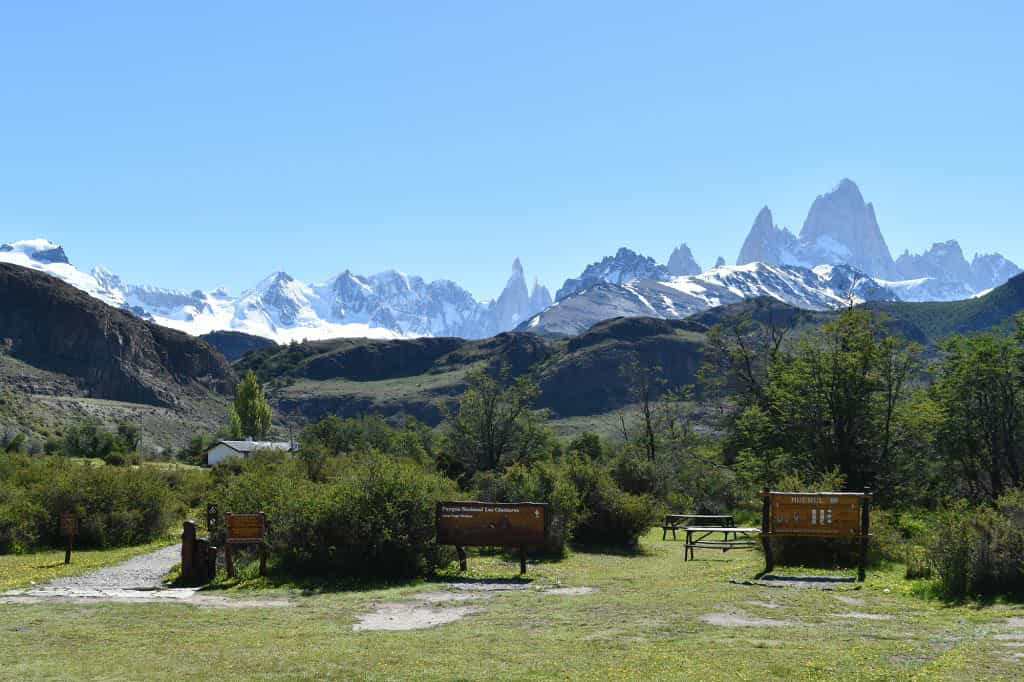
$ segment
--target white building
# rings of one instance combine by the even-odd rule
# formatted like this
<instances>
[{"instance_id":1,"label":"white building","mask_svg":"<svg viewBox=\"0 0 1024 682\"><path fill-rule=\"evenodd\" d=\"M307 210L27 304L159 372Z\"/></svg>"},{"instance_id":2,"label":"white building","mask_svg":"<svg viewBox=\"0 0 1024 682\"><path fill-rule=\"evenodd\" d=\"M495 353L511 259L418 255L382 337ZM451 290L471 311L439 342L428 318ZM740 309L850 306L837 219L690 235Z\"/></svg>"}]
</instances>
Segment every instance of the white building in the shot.
<instances>
[{"instance_id":1,"label":"white building","mask_svg":"<svg viewBox=\"0 0 1024 682\"><path fill-rule=\"evenodd\" d=\"M293 449L289 442L256 441L246 440L244 441L219 441L207 451L207 464L212 467L230 457L239 457L244 458L254 451L263 450L269 450L289 452Z\"/></svg>"}]
</instances>

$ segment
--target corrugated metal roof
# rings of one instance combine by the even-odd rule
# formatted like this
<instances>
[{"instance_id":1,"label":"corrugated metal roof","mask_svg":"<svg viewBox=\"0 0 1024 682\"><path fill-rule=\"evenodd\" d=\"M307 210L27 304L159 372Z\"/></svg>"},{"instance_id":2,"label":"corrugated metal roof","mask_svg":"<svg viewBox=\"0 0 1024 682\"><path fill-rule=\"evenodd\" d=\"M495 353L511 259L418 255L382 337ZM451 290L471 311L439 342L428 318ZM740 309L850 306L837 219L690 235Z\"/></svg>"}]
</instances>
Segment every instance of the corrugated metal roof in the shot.
<instances>
[{"instance_id":1,"label":"corrugated metal roof","mask_svg":"<svg viewBox=\"0 0 1024 682\"><path fill-rule=\"evenodd\" d=\"M240 441L220 441L216 444L222 444L240 453L249 453L256 450L282 450L287 451L291 449L291 444L287 442L257 441L248 440Z\"/></svg>"}]
</instances>

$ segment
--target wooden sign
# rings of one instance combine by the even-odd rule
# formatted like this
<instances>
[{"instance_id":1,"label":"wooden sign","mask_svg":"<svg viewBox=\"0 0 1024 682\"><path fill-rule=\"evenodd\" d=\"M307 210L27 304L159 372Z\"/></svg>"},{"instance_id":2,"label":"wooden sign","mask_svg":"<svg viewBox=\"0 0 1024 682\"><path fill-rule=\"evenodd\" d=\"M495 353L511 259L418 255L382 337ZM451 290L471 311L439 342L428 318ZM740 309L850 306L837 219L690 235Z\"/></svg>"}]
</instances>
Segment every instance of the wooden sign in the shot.
<instances>
[{"instance_id":1,"label":"wooden sign","mask_svg":"<svg viewBox=\"0 0 1024 682\"><path fill-rule=\"evenodd\" d=\"M72 511L63 511L60 517L60 525L61 535L65 537L66 541L66 550L64 564L71 564L71 558L73 546L74 538L79 532L79 525L77 516Z\"/></svg>"},{"instance_id":2,"label":"wooden sign","mask_svg":"<svg viewBox=\"0 0 1024 682\"><path fill-rule=\"evenodd\" d=\"M266 533L266 518L263 512L251 514L225 514L225 522L227 533L225 551L225 563L228 576L232 578L235 577L235 571L233 557L233 546L257 544L259 548L259 575L264 576L266 569L266 547L264 541Z\"/></svg>"},{"instance_id":3,"label":"wooden sign","mask_svg":"<svg viewBox=\"0 0 1024 682\"><path fill-rule=\"evenodd\" d=\"M784 535L814 537L859 537L862 532L862 507L865 497L865 493L798 493L770 492L770 532L775 535Z\"/></svg>"},{"instance_id":4,"label":"wooden sign","mask_svg":"<svg viewBox=\"0 0 1024 682\"><path fill-rule=\"evenodd\" d=\"M66 537L79 535L79 525L77 516L72 512L66 511L61 513L60 521L61 535Z\"/></svg>"},{"instance_id":5,"label":"wooden sign","mask_svg":"<svg viewBox=\"0 0 1024 682\"><path fill-rule=\"evenodd\" d=\"M500 546L517 547L525 545L541 546L545 541L546 504L525 503L442 502L438 504L436 517L437 539L439 544L467 546Z\"/></svg>"},{"instance_id":6,"label":"wooden sign","mask_svg":"<svg viewBox=\"0 0 1024 682\"><path fill-rule=\"evenodd\" d=\"M766 561L765 573L771 572L774 564L771 542L771 536L788 537L803 537L827 539L857 539L860 543L858 570L858 580L864 580L870 525L870 508L871 494L867 488L863 493L839 492L816 492L812 493L771 491L766 488L763 492L762 537Z\"/></svg>"},{"instance_id":7,"label":"wooden sign","mask_svg":"<svg viewBox=\"0 0 1024 682\"><path fill-rule=\"evenodd\" d=\"M437 544L456 545L462 570L466 570L466 561L463 546L474 546L519 547L521 552L520 569L523 574L526 570L526 546L543 546L546 542L547 504L539 503L500 503L467 501L439 502L436 509L436 522Z\"/></svg>"},{"instance_id":8,"label":"wooden sign","mask_svg":"<svg viewBox=\"0 0 1024 682\"><path fill-rule=\"evenodd\" d=\"M266 531L266 522L264 513L248 514L229 514L225 517L227 529L227 544L254 544L260 542L264 539Z\"/></svg>"}]
</instances>

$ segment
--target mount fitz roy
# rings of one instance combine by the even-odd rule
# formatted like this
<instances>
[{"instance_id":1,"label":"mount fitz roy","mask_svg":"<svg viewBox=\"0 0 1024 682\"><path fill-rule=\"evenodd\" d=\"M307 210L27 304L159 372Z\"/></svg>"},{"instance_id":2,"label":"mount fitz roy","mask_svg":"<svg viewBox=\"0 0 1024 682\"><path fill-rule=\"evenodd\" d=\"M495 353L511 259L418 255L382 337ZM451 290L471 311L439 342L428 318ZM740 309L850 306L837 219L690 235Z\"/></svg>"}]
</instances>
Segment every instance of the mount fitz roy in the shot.
<instances>
[{"instance_id":1,"label":"mount fitz roy","mask_svg":"<svg viewBox=\"0 0 1024 682\"><path fill-rule=\"evenodd\" d=\"M369 276L360 276L347 270L321 284L306 284L283 272L275 272L236 298L222 289L209 292L197 290L191 292L125 283L116 275L100 267L87 274L72 265L62 247L42 238L0 245L0 261L44 271L113 306L171 328L198 335L216 331L238 331L282 342L343 337L393 338L421 336L456 336L481 339L512 328L552 303L548 290L537 283L529 290L521 263L516 259L504 291L494 302L480 302L456 283L446 280L428 281L393 270Z\"/></svg>"},{"instance_id":2,"label":"mount fitz roy","mask_svg":"<svg viewBox=\"0 0 1024 682\"><path fill-rule=\"evenodd\" d=\"M685 243L673 251L666 266L626 248L587 267L579 277L568 279L556 294L556 304L522 324L519 329L552 334L576 334L605 319L622 316L645 316L675 319L755 296L766 296L806 309L824 310L869 301L945 301L966 299L986 293L1022 271L1000 254L977 255L968 263L957 241L939 242L920 255L904 254L894 261L878 224L873 205L865 202L855 182L845 178L831 192L817 197L811 205L799 237L787 229L776 227L769 207L761 208L739 253L736 266L727 266L720 256L714 268L702 273Z\"/></svg>"},{"instance_id":3,"label":"mount fitz roy","mask_svg":"<svg viewBox=\"0 0 1024 682\"><path fill-rule=\"evenodd\" d=\"M847 264L874 278L897 293L901 299L911 301L956 300L970 297L1000 285L1022 270L1000 254L977 254L969 263L955 239L936 244L922 254L905 253L894 260L878 225L873 205L865 202L857 185L845 178L831 192L817 197L812 204L798 237L787 229L776 227L770 209L766 206L759 212L739 253L737 265L758 262L771 264L810 267L823 264Z\"/></svg>"}]
</instances>

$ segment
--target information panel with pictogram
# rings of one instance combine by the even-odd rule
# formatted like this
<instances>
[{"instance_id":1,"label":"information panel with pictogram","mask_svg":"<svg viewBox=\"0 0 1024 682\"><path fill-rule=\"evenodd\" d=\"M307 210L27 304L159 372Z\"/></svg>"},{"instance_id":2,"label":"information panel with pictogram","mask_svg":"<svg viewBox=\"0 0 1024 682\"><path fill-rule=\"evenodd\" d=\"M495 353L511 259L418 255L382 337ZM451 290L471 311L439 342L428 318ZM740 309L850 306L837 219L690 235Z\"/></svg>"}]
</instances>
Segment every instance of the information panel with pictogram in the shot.
<instances>
[{"instance_id":1,"label":"information panel with pictogram","mask_svg":"<svg viewBox=\"0 0 1024 682\"><path fill-rule=\"evenodd\" d=\"M858 579L864 580L870 525L870 510L871 494L867 488L863 493L845 492L778 492L765 489L763 495L762 532L761 536L765 554L765 573L771 572L774 565L772 537L800 537L839 540L859 540Z\"/></svg>"},{"instance_id":2,"label":"information panel with pictogram","mask_svg":"<svg viewBox=\"0 0 1024 682\"><path fill-rule=\"evenodd\" d=\"M547 512L548 505L543 503L503 503L468 501L439 502L436 509L436 535L438 544L457 546L461 569L466 571L466 559L463 546L519 547L521 552L520 571L526 572L526 547L545 546L548 517Z\"/></svg>"}]
</instances>

